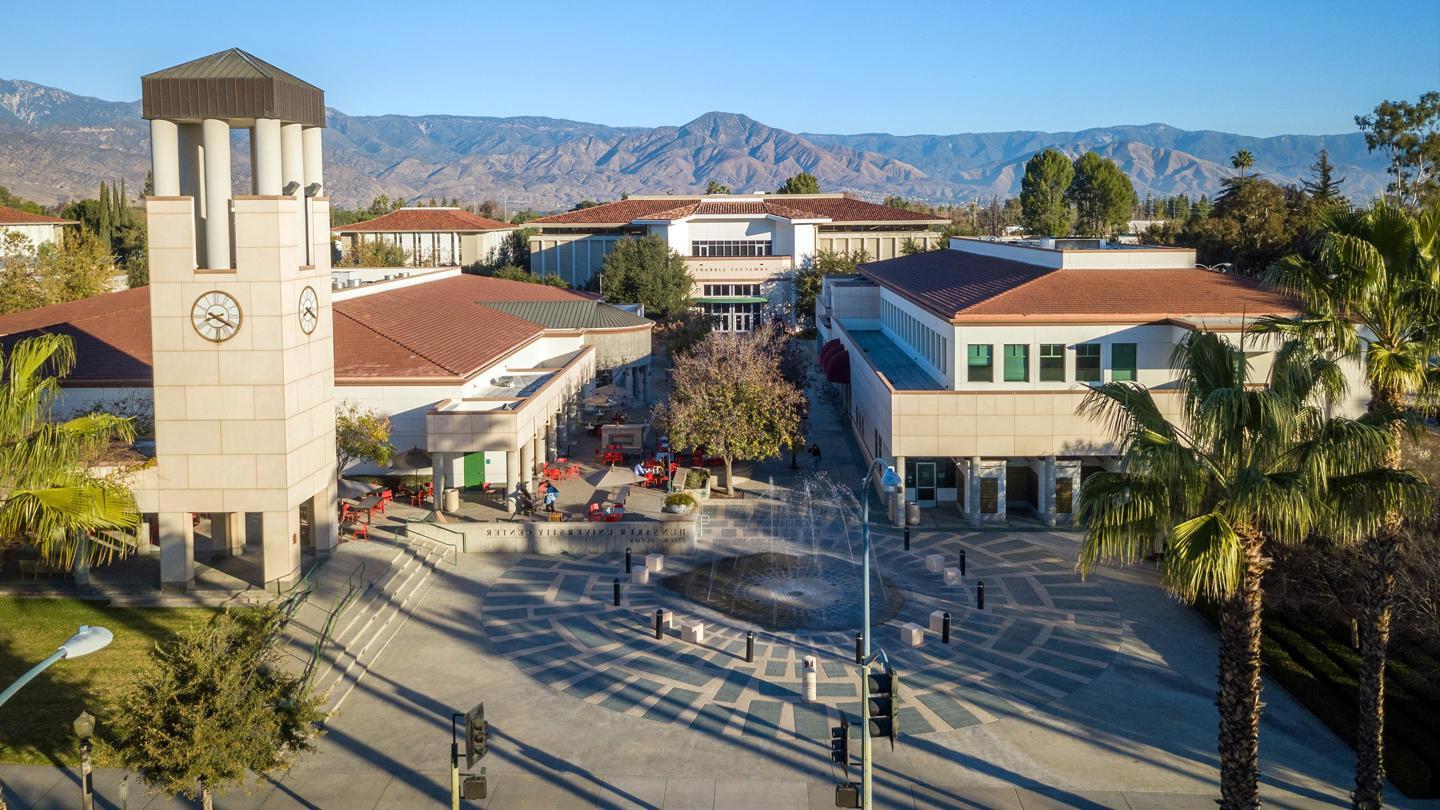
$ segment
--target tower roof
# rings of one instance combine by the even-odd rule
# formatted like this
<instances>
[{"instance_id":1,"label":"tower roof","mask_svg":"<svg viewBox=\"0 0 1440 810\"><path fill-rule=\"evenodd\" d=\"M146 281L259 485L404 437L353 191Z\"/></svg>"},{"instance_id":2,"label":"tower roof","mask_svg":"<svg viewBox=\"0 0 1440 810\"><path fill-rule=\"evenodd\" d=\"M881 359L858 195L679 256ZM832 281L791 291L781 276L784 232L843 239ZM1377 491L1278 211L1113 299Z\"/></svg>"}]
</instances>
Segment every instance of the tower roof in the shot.
<instances>
[{"instance_id":1,"label":"tower roof","mask_svg":"<svg viewBox=\"0 0 1440 810\"><path fill-rule=\"evenodd\" d=\"M322 90L238 48L220 52L142 76L143 118L179 121L195 121L211 118L234 121L261 118L274 118L284 122L315 126L325 126L324 94Z\"/></svg>"}]
</instances>

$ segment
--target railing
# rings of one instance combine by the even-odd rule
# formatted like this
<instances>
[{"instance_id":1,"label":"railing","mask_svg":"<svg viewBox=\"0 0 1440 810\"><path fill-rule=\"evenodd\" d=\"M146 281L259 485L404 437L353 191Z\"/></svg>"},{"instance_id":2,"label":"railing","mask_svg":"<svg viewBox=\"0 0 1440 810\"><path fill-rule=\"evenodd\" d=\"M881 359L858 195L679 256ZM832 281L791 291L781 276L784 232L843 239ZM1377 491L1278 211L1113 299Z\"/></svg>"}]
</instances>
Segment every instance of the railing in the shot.
<instances>
[{"instance_id":1,"label":"railing","mask_svg":"<svg viewBox=\"0 0 1440 810\"><path fill-rule=\"evenodd\" d=\"M360 593L368 589L370 585L365 579L366 562L362 561L347 578L344 591L336 601L334 606L328 613L318 633L301 679L308 684L317 666L325 646L329 641L335 623L343 612L350 606Z\"/></svg>"},{"instance_id":2,"label":"railing","mask_svg":"<svg viewBox=\"0 0 1440 810\"><path fill-rule=\"evenodd\" d=\"M463 549L465 535L457 530L429 521L401 518L406 528L405 535L412 541L419 540L438 546L442 562L448 562L453 566L458 566L459 553ZM459 541L455 543L436 537L429 537L422 534L415 534L412 527L418 524L455 535ZM445 556L447 550L453 553L453 559L447 560Z\"/></svg>"}]
</instances>

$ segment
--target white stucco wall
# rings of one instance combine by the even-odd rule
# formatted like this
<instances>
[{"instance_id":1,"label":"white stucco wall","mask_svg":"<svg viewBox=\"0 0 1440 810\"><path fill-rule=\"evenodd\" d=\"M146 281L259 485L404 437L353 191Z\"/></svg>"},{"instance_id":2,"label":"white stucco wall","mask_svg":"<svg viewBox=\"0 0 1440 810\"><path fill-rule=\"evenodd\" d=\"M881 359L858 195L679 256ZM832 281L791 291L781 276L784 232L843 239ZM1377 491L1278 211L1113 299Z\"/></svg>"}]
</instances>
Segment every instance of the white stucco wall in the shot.
<instances>
[{"instance_id":1,"label":"white stucco wall","mask_svg":"<svg viewBox=\"0 0 1440 810\"><path fill-rule=\"evenodd\" d=\"M43 223L39 224L20 224L0 225L0 241L2 241L7 233L15 233L27 239L33 248L37 248L44 244L51 243L60 243L63 239L63 226L52 224Z\"/></svg>"}]
</instances>

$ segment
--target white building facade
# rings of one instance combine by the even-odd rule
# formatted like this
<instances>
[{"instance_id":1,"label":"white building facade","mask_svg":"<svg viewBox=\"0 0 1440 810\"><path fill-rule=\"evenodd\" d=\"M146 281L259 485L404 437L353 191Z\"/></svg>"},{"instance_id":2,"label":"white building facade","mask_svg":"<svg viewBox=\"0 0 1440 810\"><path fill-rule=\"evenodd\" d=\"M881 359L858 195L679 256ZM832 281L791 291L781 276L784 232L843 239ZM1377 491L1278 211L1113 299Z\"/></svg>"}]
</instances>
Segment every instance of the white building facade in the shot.
<instances>
[{"instance_id":1,"label":"white building facade","mask_svg":"<svg viewBox=\"0 0 1440 810\"><path fill-rule=\"evenodd\" d=\"M499 254L502 244L516 230L513 226L454 207L405 207L372 219L332 228L342 260L359 242L381 242L399 247L406 254L405 267L467 266L492 260Z\"/></svg>"},{"instance_id":2,"label":"white building facade","mask_svg":"<svg viewBox=\"0 0 1440 810\"><path fill-rule=\"evenodd\" d=\"M8 236L16 236L27 241L31 250L37 250L45 244L62 244L65 227L78 226L79 222L30 212L4 206L0 206L0 246Z\"/></svg>"},{"instance_id":3,"label":"white building facade","mask_svg":"<svg viewBox=\"0 0 1440 810\"><path fill-rule=\"evenodd\" d=\"M694 281L693 297L699 309L715 317L721 331L748 331L765 318L793 317L795 271L810 264L819 252L863 253L869 259L893 258L911 250L933 247L939 237L937 229L948 221L923 214L852 199L839 194L794 195L758 194L754 195L708 195L692 198L638 195L619 201L526 222L537 231L530 239L532 273L555 274L577 287L586 287L601 271L604 260L620 239L653 236L664 240L671 250L683 257Z\"/></svg>"},{"instance_id":4,"label":"white building facade","mask_svg":"<svg viewBox=\"0 0 1440 810\"><path fill-rule=\"evenodd\" d=\"M1238 343L1244 324L1263 314L1294 314L1297 303L1244 279L1195 268L1193 251L1090 243L1005 243L954 238L949 249L865 265L859 277L827 277L816 307L824 374L844 387L852 428L869 458L886 457L905 470L904 499L927 507L951 504L975 523L1005 521L1011 512L1026 512L1051 525L1069 522L1084 474L1116 465L1119 448L1105 425L1076 412L1090 386L1110 381L1134 381L1149 387L1168 416L1179 414L1171 356L1174 346L1196 328L1227 332ZM1274 343L1245 337L1252 380L1268 378ZM1364 388L1354 367L1348 400L1336 406L1352 414L1364 409Z\"/></svg>"}]
</instances>

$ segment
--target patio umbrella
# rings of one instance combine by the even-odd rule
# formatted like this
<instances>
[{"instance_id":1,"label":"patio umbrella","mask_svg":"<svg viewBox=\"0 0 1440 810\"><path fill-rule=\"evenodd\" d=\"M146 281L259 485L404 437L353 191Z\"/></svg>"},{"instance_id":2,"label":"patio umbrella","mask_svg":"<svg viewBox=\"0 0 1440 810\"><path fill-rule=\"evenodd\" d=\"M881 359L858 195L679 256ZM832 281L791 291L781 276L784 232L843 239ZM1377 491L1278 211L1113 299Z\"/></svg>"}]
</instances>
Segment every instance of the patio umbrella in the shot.
<instances>
[{"instance_id":1,"label":"patio umbrella","mask_svg":"<svg viewBox=\"0 0 1440 810\"><path fill-rule=\"evenodd\" d=\"M429 454L417 447L412 448L396 455L391 461L390 468L397 473L407 474L430 473L433 469L433 460Z\"/></svg>"},{"instance_id":2,"label":"patio umbrella","mask_svg":"<svg viewBox=\"0 0 1440 810\"><path fill-rule=\"evenodd\" d=\"M603 489L614 491L620 487L634 484L637 480L631 469L627 467L611 465L607 468L587 475L584 479L597 489Z\"/></svg>"},{"instance_id":3,"label":"patio umbrella","mask_svg":"<svg viewBox=\"0 0 1440 810\"><path fill-rule=\"evenodd\" d=\"M598 407L608 407L614 404L614 400L609 397L597 394L592 394L582 399L582 403L586 405Z\"/></svg>"}]
</instances>

